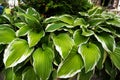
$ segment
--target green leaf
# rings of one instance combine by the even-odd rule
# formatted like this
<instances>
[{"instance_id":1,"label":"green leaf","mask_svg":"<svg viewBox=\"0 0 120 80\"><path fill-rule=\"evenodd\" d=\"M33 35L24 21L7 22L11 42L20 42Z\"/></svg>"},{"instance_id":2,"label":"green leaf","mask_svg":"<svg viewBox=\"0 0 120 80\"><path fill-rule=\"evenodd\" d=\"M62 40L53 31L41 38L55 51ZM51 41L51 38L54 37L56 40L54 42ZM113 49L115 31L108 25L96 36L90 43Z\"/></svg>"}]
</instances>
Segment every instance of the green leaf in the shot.
<instances>
[{"instance_id":1,"label":"green leaf","mask_svg":"<svg viewBox=\"0 0 120 80\"><path fill-rule=\"evenodd\" d=\"M5 46L0 44L0 53L4 50Z\"/></svg>"},{"instance_id":2,"label":"green leaf","mask_svg":"<svg viewBox=\"0 0 120 80\"><path fill-rule=\"evenodd\" d=\"M16 35L15 37L15 33L13 29L11 29L9 25L3 25L5 24L1 25L0 26L0 44L6 44L10 43L14 38L15 40Z\"/></svg>"},{"instance_id":3,"label":"green leaf","mask_svg":"<svg viewBox=\"0 0 120 80\"><path fill-rule=\"evenodd\" d=\"M84 70L83 70L79 73L78 78L78 80L91 80L92 77L94 73L94 71L91 71L87 73L86 74Z\"/></svg>"},{"instance_id":4,"label":"green leaf","mask_svg":"<svg viewBox=\"0 0 120 80\"><path fill-rule=\"evenodd\" d=\"M40 80L48 80L49 77L52 70L52 60L54 59L49 56L53 56L54 53L53 52L50 48L45 48L44 50L40 48L39 48L36 50L35 51L33 54L33 66L35 71L40 78Z\"/></svg>"},{"instance_id":5,"label":"green leaf","mask_svg":"<svg viewBox=\"0 0 120 80\"><path fill-rule=\"evenodd\" d=\"M29 31L27 38L28 36L28 42L30 47L32 47L36 45L45 34L43 30L39 31L39 32L33 30Z\"/></svg>"},{"instance_id":6,"label":"green leaf","mask_svg":"<svg viewBox=\"0 0 120 80\"><path fill-rule=\"evenodd\" d=\"M120 59L120 47L116 47L114 52L110 54L110 57L115 66L120 70L120 63L119 65Z\"/></svg>"},{"instance_id":7,"label":"green leaf","mask_svg":"<svg viewBox=\"0 0 120 80\"><path fill-rule=\"evenodd\" d=\"M116 44L115 43L114 37L107 33L106 33L102 32L104 33L95 34L95 36L97 39L102 45L104 49L108 52L113 52L115 49Z\"/></svg>"},{"instance_id":8,"label":"green leaf","mask_svg":"<svg viewBox=\"0 0 120 80\"><path fill-rule=\"evenodd\" d=\"M35 17L35 18L39 20L40 18L40 14L33 8L31 7L26 10L26 14L28 14Z\"/></svg>"},{"instance_id":9,"label":"green leaf","mask_svg":"<svg viewBox=\"0 0 120 80\"><path fill-rule=\"evenodd\" d=\"M29 48L28 44L26 43L28 42L22 39L16 39L12 41L5 50L3 62L4 62L6 68L13 67L22 62L26 60L24 59L26 59L30 56L34 49L33 48Z\"/></svg>"},{"instance_id":10,"label":"green leaf","mask_svg":"<svg viewBox=\"0 0 120 80\"><path fill-rule=\"evenodd\" d=\"M22 74L22 80L37 80L37 77L32 67L26 67Z\"/></svg>"},{"instance_id":11,"label":"green leaf","mask_svg":"<svg viewBox=\"0 0 120 80\"><path fill-rule=\"evenodd\" d=\"M29 29L28 25L26 25L22 27L16 32L16 36L20 37L18 36L24 36L29 32L30 28Z\"/></svg>"},{"instance_id":12,"label":"green leaf","mask_svg":"<svg viewBox=\"0 0 120 80\"><path fill-rule=\"evenodd\" d=\"M120 27L120 20L118 19L109 19L109 21L108 19L106 23L117 27Z\"/></svg>"},{"instance_id":13,"label":"green leaf","mask_svg":"<svg viewBox=\"0 0 120 80\"><path fill-rule=\"evenodd\" d=\"M66 15L59 16L59 20L68 24L72 25L74 22L74 20L72 16L66 14Z\"/></svg>"},{"instance_id":14,"label":"green leaf","mask_svg":"<svg viewBox=\"0 0 120 80\"><path fill-rule=\"evenodd\" d=\"M81 45L82 43L86 43L87 42L89 38L85 36L82 35L82 31L79 29L75 31L73 35L73 38L76 45Z\"/></svg>"},{"instance_id":15,"label":"green leaf","mask_svg":"<svg viewBox=\"0 0 120 80\"><path fill-rule=\"evenodd\" d=\"M88 13L84 12L80 12L78 13L82 16L84 16L88 17L89 16Z\"/></svg>"},{"instance_id":16,"label":"green leaf","mask_svg":"<svg viewBox=\"0 0 120 80\"><path fill-rule=\"evenodd\" d=\"M81 55L83 59L85 68L85 71L86 73L94 69L96 65L100 58L100 50L99 49L95 44L91 43L86 43L84 44L83 44L79 47L78 51Z\"/></svg>"},{"instance_id":17,"label":"green leaf","mask_svg":"<svg viewBox=\"0 0 120 80\"><path fill-rule=\"evenodd\" d=\"M26 23L22 22L17 22L19 23L15 23L14 25L19 28L24 27L22 26L28 25Z\"/></svg>"},{"instance_id":18,"label":"green leaf","mask_svg":"<svg viewBox=\"0 0 120 80\"><path fill-rule=\"evenodd\" d=\"M89 26L97 26L105 21L104 20L103 18L91 18L88 23L91 25Z\"/></svg>"},{"instance_id":19,"label":"green leaf","mask_svg":"<svg viewBox=\"0 0 120 80\"><path fill-rule=\"evenodd\" d=\"M78 53L77 51L77 47L73 47L73 48L67 58L62 62L61 63L58 68L58 72L57 70L58 74L58 77L61 78L68 78L73 76L79 72L80 72L83 67L83 61L81 57Z\"/></svg>"},{"instance_id":20,"label":"green leaf","mask_svg":"<svg viewBox=\"0 0 120 80\"><path fill-rule=\"evenodd\" d=\"M45 30L47 32L53 32L67 25L64 23L50 23L52 24L48 24Z\"/></svg>"},{"instance_id":21,"label":"green leaf","mask_svg":"<svg viewBox=\"0 0 120 80\"><path fill-rule=\"evenodd\" d=\"M65 33L62 33L56 36L54 35L52 38L56 49L59 53L64 60L66 57L67 57L71 50L74 44L73 40L69 37L69 35Z\"/></svg>"},{"instance_id":22,"label":"green leaf","mask_svg":"<svg viewBox=\"0 0 120 80\"><path fill-rule=\"evenodd\" d=\"M82 28L82 35L88 37L94 34L95 33L91 30L86 29L88 28Z\"/></svg>"},{"instance_id":23,"label":"green leaf","mask_svg":"<svg viewBox=\"0 0 120 80\"><path fill-rule=\"evenodd\" d=\"M46 18L44 22L46 23L50 23L54 22L59 21L58 17L54 16L51 17L47 18Z\"/></svg>"},{"instance_id":24,"label":"green leaf","mask_svg":"<svg viewBox=\"0 0 120 80\"><path fill-rule=\"evenodd\" d=\"M86 21L82 18L77 18L76 20L75 18L74 25L75 26L86 26L87 25Z\"/></svg>"}]
</instances>

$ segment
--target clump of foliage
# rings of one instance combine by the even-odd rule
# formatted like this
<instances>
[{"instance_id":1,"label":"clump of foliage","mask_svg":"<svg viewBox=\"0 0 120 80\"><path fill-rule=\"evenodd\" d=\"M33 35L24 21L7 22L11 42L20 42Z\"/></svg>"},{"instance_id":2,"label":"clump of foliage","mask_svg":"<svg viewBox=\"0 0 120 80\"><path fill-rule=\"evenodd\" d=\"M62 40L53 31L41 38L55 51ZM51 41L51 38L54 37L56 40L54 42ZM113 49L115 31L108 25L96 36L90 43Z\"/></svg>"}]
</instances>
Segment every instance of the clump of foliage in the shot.
<instances>
[{"instance_id":1,"label":"clump of foliage","mask_svg":"<svg viewBox=\"0 0 120 80\"><path fill-rule=\"evenodd\" d=\"M67 14L57 15L51 16L47 18L44 17L38 12L33 8L29 8L25 10L22 9L18 7L13 10L15 11L10 14L3 13L0 17L0 61L0 68L4 75L5 80L55 80L59 78L62 80L62 78L68 79L70 78L71 80L75 79L80 80L89 80L93 77L95 76L100 77L104 80L110 79L114 79L118 78L120 66L119 64L120 60L120 48L119 44L120 34L119 29L120 31L120 17L114 13L103 11L101 7L94 7L90 9L87 11L82 11L77 14Z\"/></svg>"}]
</instances>

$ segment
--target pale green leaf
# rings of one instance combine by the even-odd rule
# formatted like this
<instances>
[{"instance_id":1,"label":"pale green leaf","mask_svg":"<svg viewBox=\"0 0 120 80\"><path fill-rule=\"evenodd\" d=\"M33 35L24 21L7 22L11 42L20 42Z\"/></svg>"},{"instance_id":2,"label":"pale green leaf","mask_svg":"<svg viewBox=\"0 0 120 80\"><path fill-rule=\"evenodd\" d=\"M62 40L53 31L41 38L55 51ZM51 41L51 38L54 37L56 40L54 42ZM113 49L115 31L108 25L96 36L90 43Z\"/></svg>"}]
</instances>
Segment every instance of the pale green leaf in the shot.
<instances>
[{"instance_id":1,"label":"pale green leaf","mask_svg":"<svg viewBox=\"0 0 120 80\"><path fill-rule=\"evenodd\" d=\"M120 47L116 47L115 51L114 52L110 54L110 57L115 66L120 70L120 63L119 65L120 61Z\"/></svg>"},{"instance_id":2,"label":"pale green leaf","mask_svg":"<svg viewBox=\"0 0 120 80\"><path fill-rule=\"evenodd\" d=\"M80 12L78 13L82 16L87 16L88 17L89 16L88 13L84 12Z\"/></svg>"},{"instance_id":3,"label":"pale green leaf","mask_svg":"<svg viewBox=\"0 0 120 80\"><path fill-rule=\"evenodd\" d=\"M19 23L15 23L14 25L19 28L24 27L22 26L28 25L26 23L22 22L17 22Z\"/></svg>"},{"instance_id":4,"label":"pale green leaf","mask_svg":"<svg viewBox=\"0 0 120 80\"><path fill-rule=\"evenodd\" d=\"M37 77L32 67L26 67L24 71L22 73L22 80L37 80Z\"/></svg>"},{"instance_id":5,"label":"pale green leaf","mask_svg":"<svg viewBox=\"0 0 120 80\"><path fill-rule=\"evenodd\" d=\"M62 33L56 36L54 34L53 38L52 38L56 49L59 53L61 56L61 57L65 59L67 57L71 50L74 44L73 39L72 41L72 37L71 39L70 36L66 33Z\"/></svg>"},{"instance_id":6,"label":"pale green leaf","mask_svg":"<svg viewBox=\"0 0 120 80\"><path fill-rule=\"evenodd\" d=\"M100 50L99 49L95 44L91 43L84 43L86 44L82 44L79 48L78 51L81 55L83 59L85 68L85 72L88 72L94 69L96 65L100 58Z\"/></svg>"},{"instance_id":7,"label":"pale green leaf","mask_svg":"<svg viewBox=\"0 0 120 80\"><path fill-rule=\"evenodd\" d=\"M29 32L30 28L26 25L22 27L16 32L16 36L20 37L18 36L24 36Z\"/></svg>"},{"instance_id":8,"label":"pale green leaf","mask_svg":"<svg viewBox=\"0 0 120 80\"><path fill-rule=\"evenodd\" d=\"M73 35L73 38L76 45L81 45L79 44L86 43L87 42L89 38L85 36L82 35L82 31L79 29L75 31Z\"/></svg>"},{"instance_id":9,"label":"pale green leaf","mask_svg":"<svg viewBox=\"0 0 120 80\"><path fill-rule=\"evenodd\" d=\"M83 67L83 61L81 56L79 55L77 49L78 51L77 47L73 47L73 48L67 58L62 62L61 63L58 68L58 72L57 70L58 74L58 77L61 78L68 78L73 76L79 72L80 72Z\"/></svg>"},{"instance_id":10,"label":"pale green leaf","mask_svg":"<svg viewBox=\"0 0 120 80\"><path fill-rule=\"evenodd\" d=\"M94 34L95 33L91 30L86 29L88 28L82 28L82 35L88 37Z\"/></svg>"},{"instance_id":11,"label":"pale green leaf","mask_svg":"<svg viewBox=\"0 0 120 80\"><path fill-rule=\"evenodd\" d=\"M59 16L59 20L68 24L72 25L74 22L74 20L72 16L65 14L66 15Z\"/></svg>"},{"instance_id":12,"label":"pale green leaf","mask_svg":"<svg viewBox=\"0 0 120 80\"><path fill-rule=\"evenodd\" d=\"M36 45L45 34L43 30L42 30L39 32L32 30L30 31L29 31L27 36L28 38L28 42L30 47L32 47Z\"/></svg>"},{"instance_id":13,"label":"pale green leaf","mask_svg":"<svg viewBox=\"0 0 120 80\"><path fill-rule=\"evenodd\" d=\"M6 68L13 67L27 59L31 54L32 53L34 49L33 48L29 48L29 46L27 42L28 41L26 41L22 39L16 39L12 41L5 50L4 54L4 58L3 61L5 65Z\"/></svg>"},{"instance_id":14,"label":"pale green leaf","mask_svg":"<svg viewBox=\"0 0 120 80\"><path fill-rule=\"evenodd\" d=\"M47 32L53 32L67 25L64 23L50 23L52 24L48 24L45 30Z\"/></svg>"},{"instance_id":15,"label":"pale green leaf","mask_svg":"<svg viewBox=\"0 0 120 80\"><path fill-rule=\"evenodd\" d=\"M0 44L6 44L10 43L14 38L15 40L16 35L15 37L15 33L13 29L12 29L7 25L0 25Z\"/></svg>"},{"instance_id":16,"label":"pale green leaf","mask_svg":"<svg viewBox=\"0 0 120 80\"><path fill-rule=\"evenodd\" d=\"M52 70L52 60L53 60L50 56L54 54L52 50L49 48L45 48L44 50L40 48L39 48L36 50L35 51L33 54L33 66L36 73L40 78L40 80L48 80L49 77Z\"/></svg>"},{"instance_id":17,"label":"pale green leaf","mask_svg":"<svg viewBox=\"0 0 120 80\"><path fill-rule=\"evenodd\" d=\"M95 34L95 36L97 39L102 45L104 49L108 52L113 52L115 49L116 44L115 43L114 37L107 33L101 33L99 34Z\"/></svg>"}]
</instances>

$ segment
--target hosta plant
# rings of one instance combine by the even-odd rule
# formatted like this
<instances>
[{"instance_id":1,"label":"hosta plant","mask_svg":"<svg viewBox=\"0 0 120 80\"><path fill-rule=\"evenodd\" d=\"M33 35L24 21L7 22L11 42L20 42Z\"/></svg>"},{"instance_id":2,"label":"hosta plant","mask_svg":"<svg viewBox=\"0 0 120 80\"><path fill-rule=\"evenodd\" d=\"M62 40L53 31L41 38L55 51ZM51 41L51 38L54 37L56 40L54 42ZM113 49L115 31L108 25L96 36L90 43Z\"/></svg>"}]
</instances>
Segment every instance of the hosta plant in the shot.
<instances>
[{"instance_id":1,"label":"hosta plant","mask_svg":"<svg viewBox=\"0 0 120 80\"><path fill-rule=\"evenodd\" d=\"M73 15L67 14L51 16L52 17L46 18L42 17L34 8L29 8L26 10L24 10L20 8L16 8L12 14L7 14L5 13L1 15L1 18L2 22L0 22L0 57L1 63L0 61L1 72L3 73L4 77L5 80L59 80L65 78L66 80L70 79L71 80L77 79L75 80L91 80L91 78L95 78L95 76L100 77L104 80L108 79L115 80L119 74L120 64L119 65L120 59L120 48L119 44L120 32L119 34L120 26L120 17L113 13L104 11L99 7L93 7L93 8L89 10L86 12L79 12L78 15Z\"/></svg>"}]
</instances>

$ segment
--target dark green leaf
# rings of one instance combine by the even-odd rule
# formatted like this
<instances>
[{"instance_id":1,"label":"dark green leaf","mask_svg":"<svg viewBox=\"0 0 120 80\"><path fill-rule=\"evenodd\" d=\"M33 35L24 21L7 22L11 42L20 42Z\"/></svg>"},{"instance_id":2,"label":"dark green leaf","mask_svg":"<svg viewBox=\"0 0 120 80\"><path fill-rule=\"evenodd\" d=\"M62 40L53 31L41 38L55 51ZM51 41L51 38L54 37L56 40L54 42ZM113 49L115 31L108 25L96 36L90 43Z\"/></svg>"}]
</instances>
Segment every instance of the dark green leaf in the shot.
<instances>
[{"instance_id":1,"label":"dark green leaf","mask_svg":"<svg viewBox=\"0 0 120 80\"><path fill-rule=\"evenodd\" d=\"M72 48L74 44L73 40L69 37L69 35L65 33L62 33L56 36L54 34L53 38L52 38L57 51L58 51L61 56L61 57L65 59L68 55Z\"/></svg>"},{"instance_id":2,"label":"dark green leaf","mask_svg":"<svg viewBox=\"0 0 120 80\"><path fill-rule=\"evenodd\" d=\"M77 51L77 47L73 47L73 48L67 58L59 65L58 70L58 77L61 78L68 78L73 76L79 72L80 72L83 67L83 61L81 57L78 53Z\"/></svg>"},{"instance_id":3,"label":"dark green leaf","mask_svg":"<svg viewBox=\"0 0 120 80\"><path fill-rule=\"evenodd\" d=\"M81 55L83 59L85 68L85 72L88 72L94 69L96 65L100 58L100 50L99 49L95 44L91 43L84 43L86 44L82 44L79 48L78 51Z\"/></svg>"},{"instance_id":4,"label":"dark green leaf","mask_svg":"<svg viewBox=\"0 0 120 80\"><path fill-rule=\"evenodd\" d=\"M114 52L110 54L110 57L115 66L120 70L120 63L119 65L120 59L120 47L116 47L115 51Z\"/></svg>"},{"instance_id":5,"label":"dark green leaf","mask_svg":"<svg viewBox=\"0 0 120 80\"><path fill-rule=\"evenodd\" d=\"M5 50L3 62L4 62L6 68L13 67L22 62L30 56L33 51L33 48L29 48L28 44L26 43L28 42L22 39L16 39L12 41Z\"/></svg>"},{"instance_id":6,"label":"dark green leaf","mask_svg":"<svg viewBox=\"0 0 120 80\"><path fill-rule=\"evenodd\" d=\"M7 25L0 25L0 44L6 44L10 43L14 38L15 40L15 33L13 29L12 29Z\"/></svg>"},{"instance_id":7,"label":"dark green leaf","mask_svg":"<svg viewBox=\"0 0 120 80\"><path fill-rule=\"evenodd\" d=\"M37 80L37 77L32 67L25 67L27 68L23 71L22 76L22 80Z\"/></svg>"}]
</instances>

